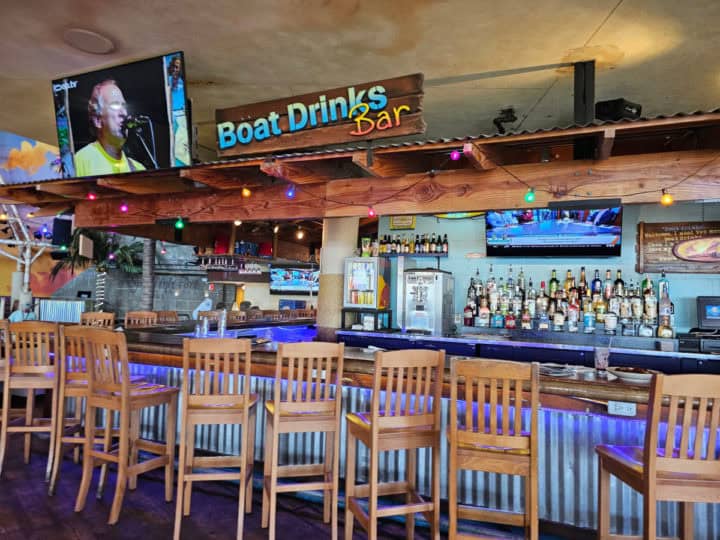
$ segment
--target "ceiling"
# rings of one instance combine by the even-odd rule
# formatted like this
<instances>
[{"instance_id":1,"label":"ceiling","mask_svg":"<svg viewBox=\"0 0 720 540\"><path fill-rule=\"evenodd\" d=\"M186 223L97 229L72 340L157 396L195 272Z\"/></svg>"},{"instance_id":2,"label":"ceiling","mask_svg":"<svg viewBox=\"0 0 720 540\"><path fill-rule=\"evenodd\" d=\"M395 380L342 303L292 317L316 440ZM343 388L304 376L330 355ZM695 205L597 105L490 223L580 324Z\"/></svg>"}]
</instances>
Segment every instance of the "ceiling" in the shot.
<instances>
[{"instance_id":1,"label":"ceiling","mask_svg":"<svg viewBox=\"0 0 720 540\"><path fill-rule=\"evenodd\" d=\"M572 124L572 71L551 66L564 62L591 59L597 60L596 100L623 97L642 104L644 116L713 109L720 105L720 2L713 0L602 0L579 2L573 0L459 1L403 0L228 0L211 2L202 9L189 0L146 0L140 9L136 2L54 1L4 2L0 26L0 129L51 143L56 142L50 79L177 50L185 50L188 95L193 99L193 119L199 129L200 159L215 160L214 109L223 108L418 72L425 73L424 115L429 128L423 138L460 136L495 132L492 120L503 107L514 106L519 120L506 128L521 130ZM97 31L114 40L115 51L104 56L77 51L63 42L63 32L74 26Z\"/></svg>"}]
</instances>

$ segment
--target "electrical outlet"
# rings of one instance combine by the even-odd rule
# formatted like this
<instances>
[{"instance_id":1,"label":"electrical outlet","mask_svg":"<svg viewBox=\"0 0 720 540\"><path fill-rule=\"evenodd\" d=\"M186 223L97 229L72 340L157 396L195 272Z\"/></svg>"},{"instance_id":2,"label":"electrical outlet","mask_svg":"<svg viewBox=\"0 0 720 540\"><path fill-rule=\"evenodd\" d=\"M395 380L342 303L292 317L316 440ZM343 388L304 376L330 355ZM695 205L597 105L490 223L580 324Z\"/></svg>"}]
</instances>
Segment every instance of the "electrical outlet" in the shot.
<instances>
[{"instance_id":1,"label":"electrical outlet","mask_svg":"<svg viewBox=\"0 0 720 540\"><path fill-rule=\"evenodd\" d=\"M610 414L622 416L629 416L634 417L637 413L637 407L635 403L614 401L608 401L608 413Z\"/></svg>"}]
</instances>

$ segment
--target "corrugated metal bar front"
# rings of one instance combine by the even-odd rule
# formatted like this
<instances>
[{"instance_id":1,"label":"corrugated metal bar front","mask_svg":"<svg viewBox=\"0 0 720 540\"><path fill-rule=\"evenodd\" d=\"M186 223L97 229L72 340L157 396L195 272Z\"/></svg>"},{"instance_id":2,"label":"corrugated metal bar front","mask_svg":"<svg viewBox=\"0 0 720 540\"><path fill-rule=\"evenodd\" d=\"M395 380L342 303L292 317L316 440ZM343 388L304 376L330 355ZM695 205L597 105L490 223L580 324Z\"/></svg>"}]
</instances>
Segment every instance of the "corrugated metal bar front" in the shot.
<instances>
[{"instance_id":1,"label":"corrugated metal bar front","mask_svg":"<svg viewBox=\"0 0 720 540\"><path fill-rule=\"evenodd\" d=\"M643 421L585 413L541 408L539 415L539 470L540 518L585 528L596 528L598 465L594 447L600 443L642 446L645 426ZM460 502L520 512L524 504L523 482L519 477L462 471L459 475ZM642 524L642 498L630 488L613 478L611 482L612 527L619 534L639 534ZM324 450L324 435L313 434L292 434L281 437L280 463L311 463L321 461ZM195 447L207 451L231 454L239 453L240 432L238 426L201 426ZM369 411L371 390L344 386L340 457L341 475L345 472L346 438L345 412ZM255 458L262 461L265 423L264 401L272 399L273 379L252 377L251 390L259 395L255 445ZM720 505L695 504L695 537L703 539L720 538ZM182 387L182 369L131 364L132 375L144 375L148 381ZM142 418L142 436L158 440L164 440L166 408L144 410ZM392 480L405 478L405 452L386 452L379 460L381 480ZM659 535L672 536L676 534L678 523L678 509L675 503L658 503ZM429 494L431 477L431 451L419 450L417 487L421 493ZM357 454L357 478L360 483L366 480L369 463L367 449L360 443ZM448 451L446 437L442 436L441 471L448 471ZM443 434L445 433L449 414L449 400L442 399ZM441 495L447 498L447 473L441 477Z\"/></svg>"},{"instance_id":2,"label":"corrugated metal bar front","mask_svg":"<svg viewBox=\"0 0 720 540\"><path fill-rule=\"evenodd\" d=\"M86 301L82 300L65 300L39 299L39 316L40 320L47 321L75 323L80 323L81 315L86 309Z\"/></svg>"}]
</instances>

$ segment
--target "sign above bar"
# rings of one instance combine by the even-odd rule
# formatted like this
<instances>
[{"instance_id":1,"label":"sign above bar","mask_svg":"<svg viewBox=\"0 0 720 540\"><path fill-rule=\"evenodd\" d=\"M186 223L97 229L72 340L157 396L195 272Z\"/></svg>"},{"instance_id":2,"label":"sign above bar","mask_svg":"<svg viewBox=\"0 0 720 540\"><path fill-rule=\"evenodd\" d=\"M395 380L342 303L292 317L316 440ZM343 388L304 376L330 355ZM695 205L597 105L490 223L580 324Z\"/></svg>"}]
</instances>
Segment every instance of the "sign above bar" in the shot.
<instances>
[{"instance_id":1,"label":"sign above bar","mask_svg":"<svg viewBox=\"0 0 720 540\"><path fill-rule=\"evenodd\" d=\"M270 153L285 150L320 146L422 133L427 129L422 114L423 86L424 75L419 73L402 77L366 83L287 98L224 109L216 110L216 130L219 155L225 157L252 154Z\"/></svg>"}]
</instances>

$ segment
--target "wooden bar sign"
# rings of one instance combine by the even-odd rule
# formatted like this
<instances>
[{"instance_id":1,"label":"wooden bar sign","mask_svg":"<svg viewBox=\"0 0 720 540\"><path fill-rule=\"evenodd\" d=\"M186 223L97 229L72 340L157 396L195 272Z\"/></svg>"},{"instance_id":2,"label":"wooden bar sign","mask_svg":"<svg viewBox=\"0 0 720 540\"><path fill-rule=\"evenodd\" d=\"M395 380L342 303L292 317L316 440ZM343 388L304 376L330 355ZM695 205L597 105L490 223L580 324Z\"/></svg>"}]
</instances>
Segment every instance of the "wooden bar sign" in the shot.
<instances>
[{"instance_id":1,"label":"wooden bar sign","mask_svg":"<svg viewBox=\"0 0 720 540\"><path fill-rule=\"evenodd\" d=\"M216 110L216 130L219 155L224 157L241 155L270 153L285 150L320 146L423 133L426 127L422 114L423 86L424 74L415 74L402 77L371 82L293 97Z\"/></svg>"},{"instance_id":2,"label":"wooden bar sign","mask_svg":"<svg viewBox=\"0 0 720 540\"><path fill-rule=\"evenodd\" d=\"M638 273L649 272L687 273L720 273L720 222L704 222L648 223L640 222L638 226L637 261L637 268Z\"/></svg>"}]
</instances>

